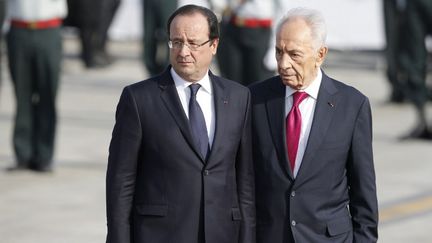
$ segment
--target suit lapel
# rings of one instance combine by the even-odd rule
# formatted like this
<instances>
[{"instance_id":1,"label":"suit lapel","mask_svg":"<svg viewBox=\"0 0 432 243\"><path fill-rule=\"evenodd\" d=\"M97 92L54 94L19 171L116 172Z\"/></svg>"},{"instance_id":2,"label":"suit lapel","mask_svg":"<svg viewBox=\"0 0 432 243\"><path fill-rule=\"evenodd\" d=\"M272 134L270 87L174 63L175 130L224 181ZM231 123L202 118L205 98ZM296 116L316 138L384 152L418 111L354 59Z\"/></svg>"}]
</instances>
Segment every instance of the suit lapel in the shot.
<instances>
[{"instance_id":1,"label":"suit lapel","mask_svg":"<svg viewBox=\"0 0 432 243\"><path fill-rule=\"evenodd\" d=\"M166 107L175 120L181 131L181 132L186 139L189 144L201 159L203 163L205 162L200 153L193 140L190 129L188 120L186 116L180 100L176 89L175 84L170 74L170 66L162 75L158 81L161 92L160 95Z\"/></svg>"},{"instance_id":2,"label":"suit lapel","mask_svg":"<svg viewBox=\"0 0 432 243\"><path fill-rule=\"evenodd\" d=\"M280 165L284 170L287 175L292 179L293 177L289 164L287 154L286 146L285 125L285 87L282 82L279 77L274 79L270 88L271 92L270 97L267 101L266 106L267 113L267 117L276 151L279 158Z\"/></svg>"},{"instance_id":3,"label":"suit lapel","mask_svg":"<svg viewBox=\"0 0 432 243\"><path fill-rule=\"evenodd\" d=\"M327 76L323 73L322 83L320 87L316 105L313 120L309 137L307 145L299 171L297 175L297 181L300 181L307 173L308 169L312 164L313 159L325 136L328 130L328 128L333 118L334 112L337 107L337 100L335 95L337 91L337 89L334 85L332 80Z\"/></svg>"},{"instance_id":4,"label":"suit lapel","mask_svg":"<svg viewBox=\"0 0 432 243\"><path fill-rule=\"evenodd\" d=\"M229 105L229 101L228 92L224 85L219 78L215 76L209 71L210 80L212 85L214 97L215 119L215 128L213 144L209 154L207 164L211 164L212 158L214 158L213 151L219 151L221 146L223 146L224 136L224 128L230 124L227 124L228 120L224 119L230 115L226 114L227 110L226 106Z\"/></svg>"}]
</instances>

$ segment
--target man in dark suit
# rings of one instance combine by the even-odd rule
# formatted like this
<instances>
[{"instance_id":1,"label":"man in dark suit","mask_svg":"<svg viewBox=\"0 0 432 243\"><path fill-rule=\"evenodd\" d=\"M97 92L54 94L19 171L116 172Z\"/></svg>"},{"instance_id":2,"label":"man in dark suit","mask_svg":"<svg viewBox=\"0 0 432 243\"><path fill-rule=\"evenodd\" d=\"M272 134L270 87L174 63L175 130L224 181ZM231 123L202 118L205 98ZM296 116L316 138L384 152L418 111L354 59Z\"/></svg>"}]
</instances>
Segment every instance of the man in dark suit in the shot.
<instances>
[{"instance_id":1,"label":"man in dark suit","mask_svg":"<svg viewBox=\"0 0 432 243\"><path fill-rule=\"evenodd\" d=\"M320 69L328 50L325 46L326 29L324 19L319 12L308 9L292 9L277 26L276 47L276 57L279 75L254 85L250 87L253 101L252 108L253 152L254 157L256 186L257 227L257 242L263 243L320 242L377 242L377 233L378 213L372 149L372 135L371 112L369 101L365 96L355 89L329 77Z\"/></svg>"},{"instance_id":2,"label":"man in dark suit","mask_svg":"<svg viewBox=\"0 0 432 243\"><path fill-rule=\"evenodd\" d=\"M213 75L209 70L212 58L216 53L219 40L219 34L217 18L210 10L194 5L186 5L175 11L168 21L168 29L171 65L162 74L126 87L123 91L117 108L116 121L110 146L106 181L108 234L106 242L113 243L165 243L169 242L182 243L255 243L255 231L254 177L251 147L250 96L248 89L234 82Z\"/></svg>"}]
</instances>

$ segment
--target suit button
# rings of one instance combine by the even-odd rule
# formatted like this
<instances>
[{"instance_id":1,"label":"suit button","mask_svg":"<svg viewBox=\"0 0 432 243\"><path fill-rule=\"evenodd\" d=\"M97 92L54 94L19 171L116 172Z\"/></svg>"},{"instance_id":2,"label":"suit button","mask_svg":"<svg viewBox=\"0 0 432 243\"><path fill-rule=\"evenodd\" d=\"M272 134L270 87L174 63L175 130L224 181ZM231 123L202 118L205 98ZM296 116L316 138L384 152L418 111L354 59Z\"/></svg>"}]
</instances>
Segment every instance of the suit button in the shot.
<instances>
[{"instance_id":1,"label":"suit button","mask_svg":"<svg viewBox=\"0 0 432 243\"><path fill-rule=\"evenodd\" d=\"M292 191L291 193L291 197L295 197L296 194L295 191Z\"/></svg>"},{"instance_id":2,"label":"suit button","mask_svg":"<svg viewBox=\"0 0 432 243\"><path fill-rule=\"evenodd\" d=\"M210 172L209 170L204 170L204 175L207 176L211 173Z\"/></svg>"},{"instance_id":3,"label":"suit button","mask_svg":"<svg viewBox=\"0 0 432 243\"><path fill-rule=\"evenodd\" d=\"M296 225L296 221L294 220L292 220L291 225L295 227Z\"/></svg>"}]
</instances>

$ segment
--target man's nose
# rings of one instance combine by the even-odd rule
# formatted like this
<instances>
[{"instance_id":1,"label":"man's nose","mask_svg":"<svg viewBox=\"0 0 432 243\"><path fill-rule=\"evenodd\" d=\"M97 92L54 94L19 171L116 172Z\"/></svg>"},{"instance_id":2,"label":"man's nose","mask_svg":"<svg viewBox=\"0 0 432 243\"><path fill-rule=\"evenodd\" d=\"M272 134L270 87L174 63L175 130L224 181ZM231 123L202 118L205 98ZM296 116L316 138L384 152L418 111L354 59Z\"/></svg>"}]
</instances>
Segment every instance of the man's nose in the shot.
<instances>
[{"instance_id":1,"label":"man's nose","mask_svg":"<svg viewBox=\"0 0 432 243\"><path fill-rule=\"evenodd\" d=\"M291 57L287 54L283 54L280 59L279 62L279 67L283 69L291 68L292 67L292 63L293 61Z\"/></svg>"},{"instance_id":2,"label":"man's nose","mask_svg":"<svg viewBox=\"0 0 432 243\"><path fill-rule=\"evenodd\" d=\"M184 42L183 44L179 50L179 55L184 56L186 56L190 54L190 51L189 46L187 46Z\"/></svg>"}]
</instances>

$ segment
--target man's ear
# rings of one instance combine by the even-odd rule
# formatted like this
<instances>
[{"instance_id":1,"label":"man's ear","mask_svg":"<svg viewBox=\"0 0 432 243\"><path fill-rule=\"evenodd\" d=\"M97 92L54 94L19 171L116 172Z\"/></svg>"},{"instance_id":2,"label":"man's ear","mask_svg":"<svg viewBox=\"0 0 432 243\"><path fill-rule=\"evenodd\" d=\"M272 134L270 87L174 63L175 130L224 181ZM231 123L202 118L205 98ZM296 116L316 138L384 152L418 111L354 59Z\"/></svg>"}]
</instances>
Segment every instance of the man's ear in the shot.
<instances>
[{"instance_id":1,"label":"man's ear","mask_svg":"<svg viewBox=\"0 0 432 243\"><path fill-rule=\"evenodd\" d=\"M323 46L321 47L320 47L317 53L316 62L316 66L319 67L321 66L325 59L328 52L328 47L324 46Z\"/></svg>"},{"instance_id":2,"label":"man's ear","mask_svg":"<svg viewBox=\"0 0 432 243\"><path fill-rule=\"evenodd\" d=\"M214 56L217 52L217 50L219 42L219 38L217 38L211 41L212 43L211 45L213 49L212 53L213 53Z\"/></svg>"}]
</instances>

